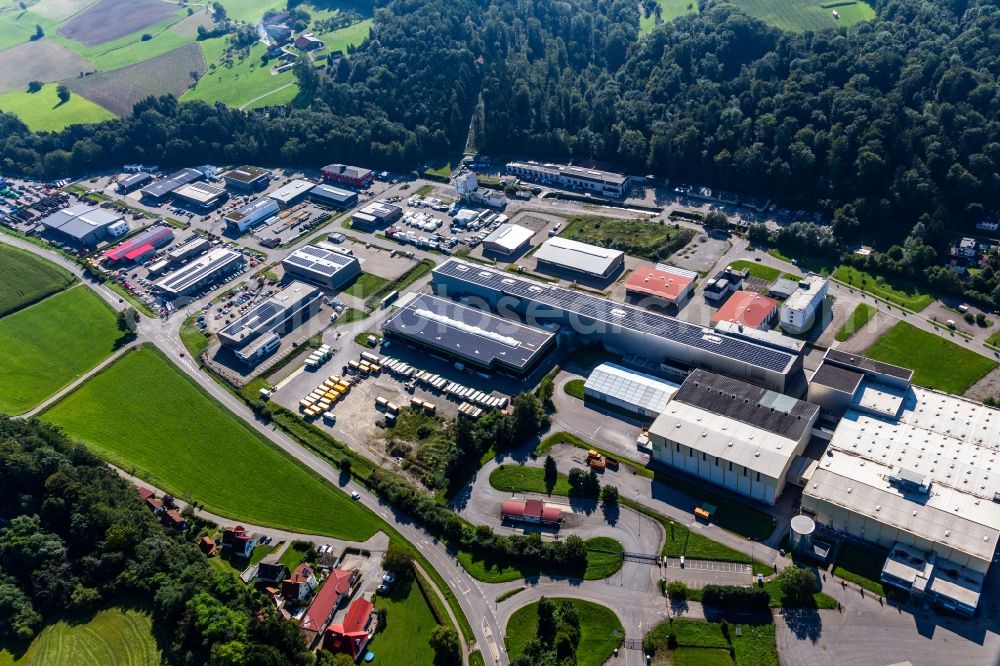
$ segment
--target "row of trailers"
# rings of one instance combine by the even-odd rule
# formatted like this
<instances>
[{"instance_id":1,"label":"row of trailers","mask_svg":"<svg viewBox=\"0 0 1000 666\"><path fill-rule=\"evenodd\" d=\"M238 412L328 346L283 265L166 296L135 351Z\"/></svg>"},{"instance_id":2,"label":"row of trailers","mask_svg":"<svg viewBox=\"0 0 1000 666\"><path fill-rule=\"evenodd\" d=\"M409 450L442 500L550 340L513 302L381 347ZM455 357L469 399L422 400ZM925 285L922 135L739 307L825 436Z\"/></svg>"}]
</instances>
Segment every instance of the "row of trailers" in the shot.
<instances>
[{"instance_id":1,"label":"row of trailers","mask_svg":"<svg viewBox=\"0 0 1000 666\"><path fill-rule=\"evenodd\" d=\"M444 378L439 375L420 370L404 362L389 356L378 357L379 364L385 367L395 376L399 378L409 378L438 392L446 394L450 398L469 404L474 409L463 411L460 407L460 412L476 417L480 415L483 409L506 409L509 403L508 396L495 396ZM368 355L374 357L376 356L365 351L361 356ZM476 408L481 411L475 413Z\"/></svg>"},{"instance_id":2,"label":"row of trailers","mask_svg":"<svg viewBox=\"0 0 1000 666\"><path fill-rule=\"evenodd\" d=\"M332 421L336 418L331 410L334 404L348 394L356 380L347 376L331 375L300 401L299 406L301 412L308 418L314 418L322 414L324 420Z\"/></svg>"}]
</instances>

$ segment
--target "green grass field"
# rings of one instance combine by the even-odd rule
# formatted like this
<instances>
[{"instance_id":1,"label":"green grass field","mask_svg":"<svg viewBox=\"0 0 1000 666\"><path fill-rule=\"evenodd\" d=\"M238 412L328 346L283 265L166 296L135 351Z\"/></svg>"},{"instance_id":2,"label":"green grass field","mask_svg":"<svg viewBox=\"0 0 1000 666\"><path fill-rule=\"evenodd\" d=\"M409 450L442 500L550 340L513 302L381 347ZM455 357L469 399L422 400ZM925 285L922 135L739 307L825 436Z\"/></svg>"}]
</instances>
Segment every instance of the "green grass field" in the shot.
<instances>
[{"instance_id":1,"label":"green grass field","mask_svg":"<svg viewBox=\"0 0 1000 666\"><path fill-rule=\"evenodd\" d=\"M279 561L293 571L303 560L305 555L309 549L309 545L299 546L290 543L280 557Z\"/></svg>"},{"instance_id":2,"label":"green grass field","mask_svg":"<svg viewBox=\"0 0 1000 666\"><path fill-rule=\"evenodd\" d=\"M698 3L691 0L656 0L661 10L661 18L663 22L668 22L680 16L690 13L698 13ZM644 36L653 30L656 25L655 15L640 15L639 30L640 36Z\"/></svg>"},{"instance_id":3,"label":"green grass field","mask_svg":"<svg viewBox=\"0 0 1000 666\"><path fill-rule=\"evenodd\" d=\"M835 270L832 277L852 287L872 294L885 301L916 312L923 310L934 300L933 296L923 293L914 286L898 281L890 282L880 276L875 276L853 267L841 265Z\"/></svg>"},{"instance_id":4,"label":"green grass field","mask_svg":"<svg viewBox=\"0 0 1000 666\"><path fill-rule=\"evenodd\" d=\"M575 379L568 382L564 385L564 392L573 397L583 400L585 399L584 387L585 381L581 379Z\"/></svg>"},{"instance_id":5,"label":"green grass field","mask_svg":"<svg viewBox=\"0 0 1000 666\"><path fill-rule=\"evenodd\" d=\"M99 455L182 499L197 501L210 510L233 519L310 534L319 534L351 540L366 540L377 530L380 521L347 496L271 445L204 392L154 348L146 347L125 356L44 413L43 419L62 426L70 436L83 441Z\"/></svg>"},{"instance_id":6,"label":"green grass field","mask_svg":"<svg viewBox=\"0 0 1000 666\"><path fill-rule=\"evenodd\" d=\"M607 248L614 248L625 252L630 255L651 260L663 260L689 243L695 234L693 230L668 223L653 222L642 220L630 220L596 216L581 216L569 216L567 225L559 235L566 238Z\"/></svg>"},{"instance_id":7,"label":"green grass field","mask_svg":"<svg viewBox=\"0 0 1000 666\"><path fill-rule=\"evenodd\" d=\"M736 0L732 3L751 16L759 18L765 22L780 29L791 32L816 31L841 27L849 27L863 21L874 19L876 15L874 9L865 2L828 8L823 8L819 0ZM839 19L832 14L835 9L839 14Z\"/></svg>"},{"instance_id":8,"label":"green grass field","mask_svg":"<svg viewBox=\"0 0 1000 666\"><path fill-rule=\"evenodd\" d=\"M116 317L110 308L88 288L80 286L50 297L34 305L0 319L0 370L0 413L17 414L30 409L95 366L113 352L115 343L121 335L116 326Z\"/></svg>"},{"instance_id":9,"label":"green grass field","mask_svg":"<svg viewBox=\"0 0 1000 666\"><path fill-rule=\"evenodd\" d=\"M376 655L371 664L389 666L400 664L431 664L435 663L434 652L429 643L430 634L437 624L434 616L416 581L411 578L399 582L389 595L381 595L374 597L375 607L385 609L387 613L386 629L376 634L367 649Z\"/></svg>"},{"instance_id":10,"label":"green grass field","mask_svg":"<svg viewBox=\"0 0 1000 666\"><path fill-rule=\"evenodd\" d=\"M608 553L595 553L588 557L588 567L583 571L569 572L565 570L555 571L543 571L536 568L518 566L507 561L483 560L467 551L458 551L457 559L463 568L472 576L480 581L490 583L504 583L548 574L564 576L569 575L589 580L599 580L613 575L621 567L621 562L615 563L619 556ZM588 548L595 547L605 550L612 549L622 550L622 545L615 540L607 537L595 537L586 541Z\"/></svg>"},{"instance_id":11,"label":"green grass field","mask_svg":"<svg viewBox=\"0 0 1000 666\"><path fill-rule=\"evenodd\" d=\"M882 335L865 353L867 357L914 370L913 382L920 385L959 395L997 366L996 362L960 346L942 335L925 331L905 322L899 322Z\"/></svg>"},{"instance_id":12,"label":"green grass field","mask_svg":"<svg viewBox=\"0 0 1000 666\"><path fill-rule=\"evenodd\" d=\"M881 572L887 553L878 554L849 542L843 542L840 547L834 566L833 575L852 582L876 594L884 596L885 591L881 582Z\"/></svg>"},{"instance_id":13,"label":"green grass field","mask_svg":"<svg viewBox=\"0 0 1000 666\"><path fill-rule=\"evenodd\" d=\"M47 261L27 251L4 244L0 244L0 317L72 285L76 278L71 274L55 264Z\"/></svg>"},{"instance_id":14,"label":"green grass field","mask_svg":"<svg viewBox=\"0 0 1000 666\"><path fill-rule=\"evenodd\" d=\"M547 493L544 481L544 470L540 467L532 467L516 465L505 465L495 468L490 475L490 483L494 488L515 492L524 492ZM565 473L560 472L551 494L564 496L568 495L570 489L568 478Z\"/></svg>"},{"instance_id":15,"label":"green grass field","mask_svg":"<svg viewBox=\"0 0 1000 666\"><path fill-rule=\"evenodd\" d=\"M388 280L380 276L365 272L361 272L351 283L342 290L345 293L363 299L367 298L378 291Z\"/></svg>"},{"instance_id":16,"label":"green grass field","mask_svg":"<svg viewBox=\"0 0 1000 666\"><path fill-rule=\"evenodd\" d=\"M115 664L133 666L158 666L161 662L161 655L153 634L153 623L150 613L133 609L109 608L98 612L84 622L75 617L71 621L63 620L46 626L27 648L23 655L16 659L12 653L6 650L0 650L0 666L105 666Z\"/></svg>"},{"instance_id":17,"label":"green grass field","mask_svg":"<svg viewBox=\"0 0 1000 666\"><path fill-rule=\"evenodd\" d=\"M373 21L372 19L365 19L349 26L333 31L316 33L317 37L323 40L325 44L324 49L326 52L341 51L346 54L349 46L356 46L362 43L370 34Z\"/></svg>"},{"instance_id":18,"label":"green grass field","mask_svg":"<svg viewBox=\"0 0 1000 666\"><path fill-rule=\"evenodd\" d=\"M616 614L607 607L587 601L572 599L568 599L576 608L580 621L580 639L576 652L578 666L600 666L611 657L614 649L622 643L624 630ZM537 614L538 603L534 602L519 609L511 615L506 628L506 647L511 658L516 659L530 639L536 636L538 619ZM554 598L554 602L561 603L564 599Z\"/></svg>"},{"instance_id":19,"label":"green grass field","mask_svg":"<svg viewBox=\"0 0 1000 666\"><path fill-rule=\"evenodd\" d=\"M669 663L678 666L733 666L778 666L779 662L774 625L730 625L728 638L722 632L721 623L682 618L661 623L648 633L644 642L645 651L656 655L654 663ZM678 647L673 651L667 649L667 637L672 633L676 636ZM737 626L740 630L740 636L735 635ZM663 662L661 656L670 656ZM732 648L734 657L729 656Z\"/></svg>"},{"instance_id":20,"label":"green grass field","mask_svg":"<svg viewBox=\"0 0 1000 666\"><path fill-rule=\"evenodd\" d=\"M100 71L107 71L124 67L153 58L195 41L195 35L183 37L169 28L187 16L184 9L179 9L173 15L157 23L114 40L93 46L88 47L76 41L59 36L54 28L46 31L46 39L51 38L75 52L91 63ZM149 34L152 38L143 42L143 34Z\"/></svg>"},{"instance_id":21,"label":"green grass field","mask_svg":"<svg viewBox=\"0 0 1000 666\"><path fill-rule=\"evenodd\" d=\"M0 110L16 115L33 131L58 131L70 125L100 122L115 117L111 112L79 95L72 95L67 103L61 104L56 93L57 84L46 84L39 92L30 93L25 90L13 91L0 94Z\"/></svg>"},{"instance_id":22,"label":"green grass field","mask_svg":"<svg viewBox=\"0 0 1000 666\"><path fill-rule=\"evenodd\" d=\"M758 262L743 260L731 262L730 266L737 270L747 269L752 277L758 278L770 282L774 282L780 277L796 280L801 279L801 276L790 273L782 273L779 269L764 265Z\"/></svg>"},{"instance_id":23,"label":"green grass field","mask_svg":"<svg viewBox=\"0 0 1000 666\"><path fill-rule=\"evenodd\" d=\"M621 543L611 537L595 537L586 541L589 549L587 567L584 577L585 580L599 580L609 577L618 571L622 566L624 561L623 548Z\"/></svg>"},{"instance_id":24,"label":"green grass field","mask_svg":"<svg viewBox=\"0 0 1000 666\"><path fill-rule=\"evenodd\" d=\"M181 101L201 100L210 103L218 101L233 107L241 107L266 94L260 104L277 104L278 95L291 95L290 100L298 92L294 74L290 70L276 75L271 74L272 64L261 66L261 57L267 48L261 43L254 44L245 60L234 59L231 68L223 64L227 40L224 36L198 42L209 68L194 87L188 89L181 97Z\"/></svg>"},{"instance_id":25,"label":"green grass field","mask_svg":"<svg viewBox=\"0 0 1000 666\"><path fill-rule=\"evenodd\" d=\"M874 315L876 311L874 307L865 303L860 303L854 310L848 319L836 334L835 339L842 342L847 340L865 326Z\"/></svg>"}]
</instances>

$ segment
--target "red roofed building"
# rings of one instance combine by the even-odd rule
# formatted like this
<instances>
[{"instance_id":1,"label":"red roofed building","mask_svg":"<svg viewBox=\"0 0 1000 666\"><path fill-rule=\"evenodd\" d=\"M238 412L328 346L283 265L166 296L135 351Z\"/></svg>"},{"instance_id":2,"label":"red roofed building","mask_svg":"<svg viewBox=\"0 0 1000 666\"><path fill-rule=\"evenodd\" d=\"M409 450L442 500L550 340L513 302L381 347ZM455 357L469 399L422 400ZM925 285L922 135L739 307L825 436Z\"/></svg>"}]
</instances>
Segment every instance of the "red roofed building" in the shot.
<instances>
[{"instance_id":1,"label":"red roofed building","mask_svg":"<svg viewBox=\"0 0 1000 666\"><path fill-rule=\"evenodd\" d=\"M626 283L626 294L634 299L651 299L656 305L676 305L691 295L694 289L694 277L680 271L676 273L649 267L636 268L630 275Z\"/></svg>"},{"instance_id":2,"label":"red roofed building","mask_svg":"<svg viewBox=\"0 0 1000 666\"><path fill-rule=\"evenodd\" d=\"M199 541L199 547L204 554L209 557L213 556L216 552L217 548L215 543L209 536L203 536Z\"/></svg>"},{"instance_id":3,"label":"red roofed building","mask_svg":"<svg viewBox=\"0 0 1000 666\"><path fill-rule=\"evenodd\" d=\"M561 521L561 509L556 506L548 506L542 500L530 499L523 502L512 500L504 501L501 507L501 519L537 524L550 525L558 525Z\"/></svg>"},{"instance_id":4,"label":"red roofed building","mask_svg":"<svg viewBox=\"0 0 1000 666\"><path fill-rule=\"evenodd\" d=\"M377 623L373 615L374 605L364 597L353 600L341 623L330 626L324 637L324 648L335 653L340 652L348 654L352 659L357 660L361 655L374 633Z\"/></svg>"},{"instance_id":5,"label":"red roofed building","mask_svg":"<svg viewBox=\"0 0 1000 666\"><path fill-rule=\"evenodd\" d=\"M282 595L287 600L294 600L301 601L305 599L315 590L318 585L313 568L308 563L301 563L291 574L289 578L282 580Z\"/></svg>"},{"instance_id":6,"label":"red roofed building","mask_svg":"<svg viewBox=\"0 0 1000 666\"><path fill-rule=\"evenodd\" d=\"M184 530L187 526L186 520L177 509L169 509L160 513L160 518L162 523L169 527Z\"/></svg>"},{"instance_id":7,"label":"red roofed building","mask_svg":"<svg viewBox=\"0 0 1000 666\"><path fill-rule=\"evenodd\" d=\"M759 330L765 330L769 329L778 311L780 304L777 300L754 292L744 291L736 291L729 298L714 314L712 320L713 324L723 321L728 321Z\"/></svg>"},{"instance_id":8,"label":"red roofed building","mask_svg":"<svg viewBox=\"0 0 1000 666\"><path fill-rule=\"evenodd\" d=\"M331 620L336 610L344 599L350 594L351 584L353 576L351 572L338 569L334 569L319 590L300 621L300 629L318 633L323 632Z\"/></svg>"},{"instance_id":9,"label":"red roofed building","mask_svg":"<svg viewBox=\"0 0 1000 666\"><path fill-rule=\"evenodd\" d=\"M157 250L170 244L174 238L174 233L169 227L155 226L116 247L104 252L104 257L108 262L116 263L124 260L135 263L141 262L153 256Z\"/></svg>"},{"instance_id":10,"label":"red roofed building","mask_svg":"<svg viewBox=\"0 0 1000 666\"><path fill-rule=\"evenodd\" d=\"M234 556L246 558L250 557L256 545L256 539L254 534L239 524L238 526L226 528L223 532L222 543L223 550L230 551Z\"/></svg>"},{"instance_id":11,"label":"red roofed building","mask_svg":"<svg viewBox=\"0 0 1000 666\"><path fill-rule=\"evenodd\" d=\"M149 509L155 513L157 513L162 507L162 503L157 499L153 491L144 487L138 486L137 491L141 499L143 499Z\"/></svg>"}]
</instances>

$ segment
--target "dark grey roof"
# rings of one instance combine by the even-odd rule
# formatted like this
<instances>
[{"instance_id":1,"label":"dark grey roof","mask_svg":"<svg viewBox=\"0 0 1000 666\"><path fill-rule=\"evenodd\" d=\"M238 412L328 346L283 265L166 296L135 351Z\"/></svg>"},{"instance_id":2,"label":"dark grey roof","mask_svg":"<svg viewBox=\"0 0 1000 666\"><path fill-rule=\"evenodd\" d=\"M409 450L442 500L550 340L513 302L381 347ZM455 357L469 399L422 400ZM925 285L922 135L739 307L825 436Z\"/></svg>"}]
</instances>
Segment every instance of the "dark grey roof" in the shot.
<instances>
[{"instance_id":1,"label":"dark grey roof","mask_svg":"<svg viewBox=\"0 0 1000 666\"><path fill-rule=\"evenodd\" d=\"M573 314L582 321L605 322L609 331L625 329L657 336L723 357L736 359L755 366L776 372L787 372L799 355L794 353L769 347L714 331L655 312L554 285L541 283L487 267L452 259L434 269L434 273L465 281L492 290L498 294L511 296Z\"/></svg>"},{"instance_id":2,"label":"dark grey roof","mask_svg":"<svg viewBox=\"0 0 1000 666\"><path fill-rule=\"evenodd\" d=\"M141 172L142 173L137 173L127 177L119 181L119 187L125 189L129 189L149 181L153 178L149 173Z\"/></svg>"},{"instance_id":3,"label":"dark grey roof","mask_svg":"<svg viewBox=\"0 0 1000 666\"><path fill-rule=\"evenodd\" d=\"M672 399L744 423L797 441L812 424L820 408L812 404L732 378L698 369L692 372L685 380Z\"/></svg>"},{"instance_id":4,"label":"dark grey roof","mask_svg":"<svg viewBox=\"0 0 1000 666\"><path fill-rule=\"evenodd\" d=\"M499 365L520 369L530 366L548 347L555 335L551 332L499 317L487 311L473 308L429 294L420 293L394 313L383 327L387 333L395 333L484 367Z\"/></svg>"},{"instance_id":5,"label":"dark grey roof","mask_svg":"<svg viewBox=\"0 0 1000 666\"><path fill-rule=\"evenodd\" d=\"M328 184L319 184L310 191L310 197L319 197L343 203L357 198L357 194L354 192L335 187Z\"/></svg>"},{"instance_id":6,"label":"dark grey roof","mask_svg":"<svg viewBox=\"0 0 1000 666\"><path fill-rule=\"evenodd\" d=\"M159 198L167 195L183 185L202 179L205 175L196 169L186 168L173 173L168 177L154 182L142 188L141 194L155 198Z\"/></svg>"},{"instance_id":7,"label":"dark grey roof","mask_svg":"<svg viewBox=\"0 0 1000 666\"><path fill-rule=\"evenodd\" d=\"M825 359L863 371L883 374L907 381L912 380L913 370L867 358L863 356L851 354L832 349L825 354Z\"/></svg>"},{"instance_id":8,"label":"dark grey roof","mask_svg":"<svg viewBox=\"0 0 1000 666\"><path fill-rule=\"evenodd\" d=\"M810 380L810 384L818 384L830 387L843 392L853 395L858 386L864 377L863 373L848 369L824 362L815 373Z\"/></svg>"}]
</instances>

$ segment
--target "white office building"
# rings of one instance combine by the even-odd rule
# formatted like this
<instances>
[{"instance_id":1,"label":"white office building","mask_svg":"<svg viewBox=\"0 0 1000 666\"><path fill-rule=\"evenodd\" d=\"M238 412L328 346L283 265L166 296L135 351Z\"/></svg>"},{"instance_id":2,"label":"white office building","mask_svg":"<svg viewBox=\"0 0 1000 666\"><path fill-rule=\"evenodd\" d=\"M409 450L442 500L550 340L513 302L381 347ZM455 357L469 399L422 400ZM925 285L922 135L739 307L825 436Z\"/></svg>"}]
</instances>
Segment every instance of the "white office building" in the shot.
<instances>
[{"instance_id":1,"label":"white office building","mask_svg":"<svg viewBox=\"0 0 1000 666\"><path fill-rule=\"evenodd\" d=\"M583 191L600 196L619 198L624 196L629 190L629 177L622 174L581 167L552 164L543 164L530 161L526 162L511 162L506 165L507 173L531 181L563 188Z\"/></svg>"},{"instance_id":2,"label":"white office building","mask_svg":"<svg viewBox=\"0 0 1000 666\"><path fill-rule=\"evenodd\" d=\"M783 332L794 334L806 333L816 322L816 314L821 308L828 291L829 283L827 278L814 274L810 274L799 280L798 287L782 305L780 312L780 325Z\"/></svg>"},{"instance_id":3,"label":"white office building","mask_svg":"<svg viewBox=\"0 0 1000 666\"><path fill-rule=\"evenodd\" d=\"M271 198L261 197L250 202L226 214L223 219L229 232L234 233L243 233L257 225L278 214L280 208L278 203Z\"/></svg>"},{"instance_id":4,"label":"white office building","mask_svg":"<svg viewBox=\"0 0 1000 666\"><path fill-rule=\"evenodd\" d=\"M784 488L792 463L803 453L820 409L803 401L731 378L696 369L687 378L650 427L648 433L653 458L665 464L735 492L773 505Z\"/></svg>"}]
</instances>

